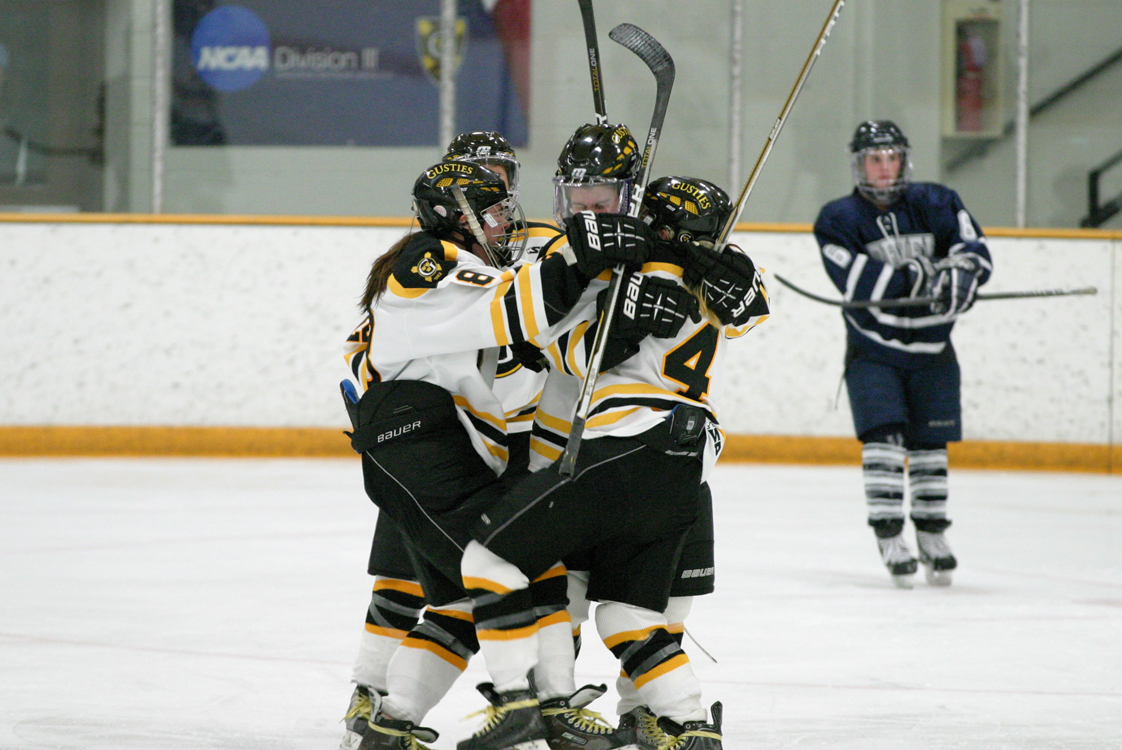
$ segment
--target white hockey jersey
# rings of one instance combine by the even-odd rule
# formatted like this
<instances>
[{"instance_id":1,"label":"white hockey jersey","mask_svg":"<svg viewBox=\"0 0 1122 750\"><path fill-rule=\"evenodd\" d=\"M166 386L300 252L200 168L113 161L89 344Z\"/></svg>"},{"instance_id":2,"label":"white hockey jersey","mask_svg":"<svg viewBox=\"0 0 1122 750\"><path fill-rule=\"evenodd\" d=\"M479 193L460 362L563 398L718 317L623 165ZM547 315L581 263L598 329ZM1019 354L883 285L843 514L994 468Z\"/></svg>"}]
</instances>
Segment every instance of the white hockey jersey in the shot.
<instances>
[{"instance_id":1,"label":"white hockey jersey","mask_svg":"<svg viewBox=\"0 0 1122 750\"><path fill-rule=\"evenodd\" d=\"M494 389L501 347L524 341L542 347L561 333L559 324L580 295L584 285L578 273L561 256L507 270L491 268L473 254L448 241L440 242L423 232L416 234L397 256L385 293L375 301L370 313L347 340L344 354L350 370L363 392L374 382L394 380L417 380L436 384L452 394L460 419L478 452L497 474L504 470L508 456L507 407ZM533 400L539 387L532 384L512 387L512 400L529 391Z\"/></svg>"},{"instance_id":2,"label":"white hockey jersey","mask_svg":"<svg viewBox=\"0 0 1122 750\"><path fill-rule=\"evenodd\" d=\"M718 327L708 321L687 321L675 338L645 337L639 345L639 352L623 362L601 373L596 380L582 440L608 436L624 437L638 435L661 423L678 404L700 405L713 416L706 453L706 475L720 452L724 434L717 425L716 403L722 386L723 363L728 342L740 337L767 319L766 292L761 286L762 313L751 317L740 327ZM592 282L580 301L559 328L567 331L545 350L552 366L536 413L531 442L531 470L540 470L560 458L567 442L596 328L596 298L611 278L608 271ZM672 254L658 251L643 268L642 273L682 281L683 269Z\"/></svg>"}]
</instances>

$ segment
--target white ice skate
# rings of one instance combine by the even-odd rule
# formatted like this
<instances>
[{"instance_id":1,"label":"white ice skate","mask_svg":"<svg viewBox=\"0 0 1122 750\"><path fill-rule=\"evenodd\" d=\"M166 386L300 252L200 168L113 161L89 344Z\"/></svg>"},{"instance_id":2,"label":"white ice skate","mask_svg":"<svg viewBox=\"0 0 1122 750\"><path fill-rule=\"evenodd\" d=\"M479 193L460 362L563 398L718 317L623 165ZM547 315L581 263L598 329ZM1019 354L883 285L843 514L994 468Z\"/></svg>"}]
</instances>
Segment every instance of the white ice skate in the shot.
<instances>
[{"instance_id":1,"label":"white ice skate","mask_svg":"<svg viewBox=\"0 0 1122 750\"><path fill-rule=\"evenodd\" d=\"M878 545L882 559L889 571L896 586L902 588L911 588L913 584L913 577L918 568L917 561L908 547L901 533L890 537L877 537Z\"/></svg>"},{"instance_id":2,"label":"white ice skate","mask_svg":"<svg viewBox=\"0 0 1122 750\"><path fill-rule=\"evenodd\" d=\"M957 561L950 549L942 532L926 532L917 530L916 535L920 562L924 565L927 584L935 586L949 586L952 582L953 572L957 565Z\"/></svg>"}]
</instances>

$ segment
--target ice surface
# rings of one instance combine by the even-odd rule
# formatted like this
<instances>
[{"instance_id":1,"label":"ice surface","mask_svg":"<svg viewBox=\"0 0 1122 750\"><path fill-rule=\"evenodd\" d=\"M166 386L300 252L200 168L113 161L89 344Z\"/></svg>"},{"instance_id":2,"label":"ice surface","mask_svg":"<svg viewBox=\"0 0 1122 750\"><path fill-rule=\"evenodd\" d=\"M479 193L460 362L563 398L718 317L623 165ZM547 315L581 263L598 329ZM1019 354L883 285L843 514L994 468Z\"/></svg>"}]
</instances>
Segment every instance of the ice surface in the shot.
<instances>
[{"instance_id":1,"label":"ice surface","mask_svg":"<svg viewBox=\"0 0 1122 750\"><path fill-rule=\"evenodd\" d=\"M706 700L725 703L725 748L1116 750L1122 743L1122 476L955 471L952 467L949 540L960 562L953 587L896 589L880 563L872 533L865 525L860 470L855 467L720 465L712 482L716 505L718 592L697 601L686 628L720 663L711 663L688 638L685 645L704 684ZM117 750L180 748L337 748L351 687L348 683L371 584L364 572L376 513L362 493L359 464L345 460L0 460L0 747ZM442 732L434 747L447 750L477 727L478 718L460 720L485 704L472 687L486 677L480 658L425 722ZM618 668L587 627L577 683L612 682ZM615 719L611 693L590 706Z\"/></svg>"}]
</instances>

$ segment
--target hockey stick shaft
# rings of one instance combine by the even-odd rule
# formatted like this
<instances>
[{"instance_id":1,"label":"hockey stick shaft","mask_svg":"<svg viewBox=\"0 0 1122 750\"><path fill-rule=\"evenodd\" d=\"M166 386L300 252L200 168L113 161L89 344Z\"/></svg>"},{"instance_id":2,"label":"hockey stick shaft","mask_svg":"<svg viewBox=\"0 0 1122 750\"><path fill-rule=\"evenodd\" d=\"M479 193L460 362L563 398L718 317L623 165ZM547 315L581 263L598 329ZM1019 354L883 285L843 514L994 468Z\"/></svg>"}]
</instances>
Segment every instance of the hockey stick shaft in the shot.
<instances>
[{"instance_id":1,"label":"hockey stick shaft","mask_svg":"<svg viewBox=\"0 0 1122 750\"><path fill-rule=\"evenodd\" d=\"M740 218L753 188L779 134L838 17L845 0L835 0L827 19L821 30L779 115L769 134L753 168L737 200L734 211L730 214L715 243L715 247L720 251L726 247L733 229Z\"/></svg>"},{"instance_id":2,"label":"hockey stick shaft","mask_svg":"<svg viewBox=\"0 0 1122 750\"><path fill-rule=\"evenodd\" d=\"M581 12L587 51L594 106L598 124L602 125L608 123L600 63L600 58L592 0L577 0Z\"/></svg>"},{"instance_id":3,"label":"hockey stick shaft","mask_svg":"<svg viewBox=\"0 0 1122 750\"><path fill-rule=\"evenodd\" d=\"M628 216L637 217L641 206L643 191L648 180L664 121L675 76L674 62L661 44L646 32L634 25L624 23L610 30L609 37L637 54L654 74L656 82L656 101L640 167L628 208ZM578 452L591 406L592 396L606 347L610 323L614 316L619 296L620 282L625 270L621 264L613 270L607 293L607 302L600 316L586 372L565 449L561 458L559 470L562 475L574 477Z\"/></svg>"},{"instance_id":4,"label":"hockey stick shaft","mask_svg":"<svg viewBox=\"0 0 1122 750\"><path fill-rule=\"evenodd\" d=\"M939 300L933 297L917 298L904 298L880 300L859 300L847 301L828 298L810 292L799 287L778 274L774 274L777 280L794 291L815 301L845 309L861 309L874 308L887 309L928 305ZM979 293L975 296L976 301L986 301L1040 297L1087 295L1097 294L1097 287L1090 286L1072 289L1050 289L987 293Z\"/></svg>"}]
</instances>

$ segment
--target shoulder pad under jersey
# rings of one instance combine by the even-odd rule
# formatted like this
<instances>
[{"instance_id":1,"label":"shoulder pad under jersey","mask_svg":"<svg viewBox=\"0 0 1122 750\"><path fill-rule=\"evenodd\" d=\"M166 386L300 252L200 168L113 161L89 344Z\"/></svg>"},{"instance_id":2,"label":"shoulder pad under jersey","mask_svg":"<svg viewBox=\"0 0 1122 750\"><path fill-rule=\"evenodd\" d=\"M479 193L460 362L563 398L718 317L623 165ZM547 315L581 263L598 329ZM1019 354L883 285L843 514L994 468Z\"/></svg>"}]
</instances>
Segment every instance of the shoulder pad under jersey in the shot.
<instances>
[{"instance_id":1,"label":"shoulder pad under jersey","mask_svg":"<svg viewBox=\"0 0 1122 750\"><path fill-rule=\"evenodd\" d=\"M443 242L426 233L417 233L400 252L394 266L393 275L403 288L433 288L456 267L459 250L455 244Z\"/></svg>"}]
</instances>

